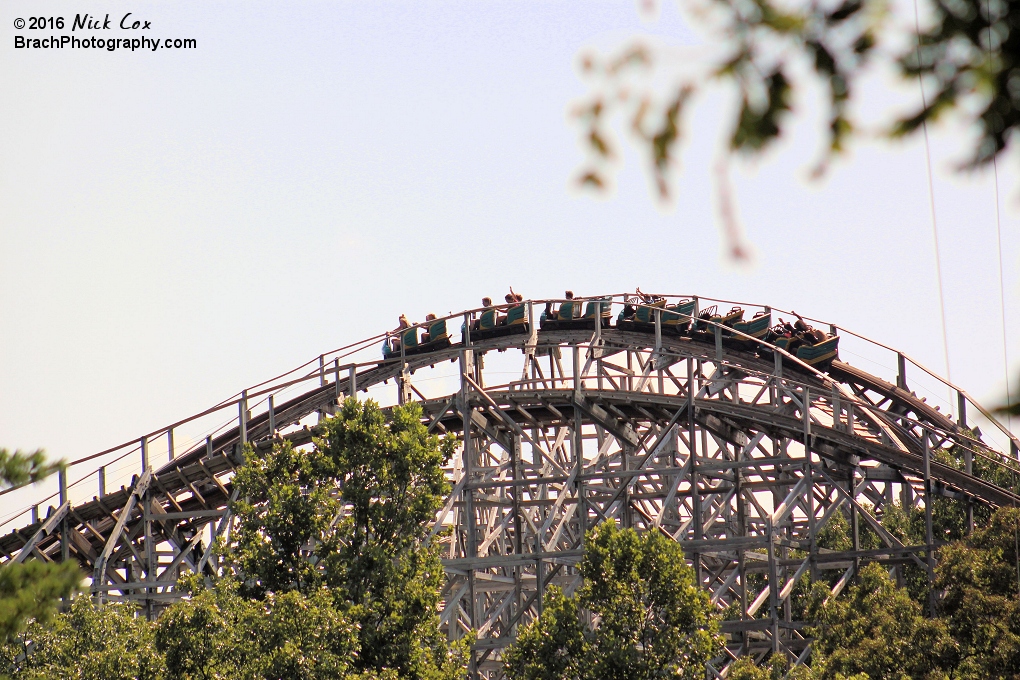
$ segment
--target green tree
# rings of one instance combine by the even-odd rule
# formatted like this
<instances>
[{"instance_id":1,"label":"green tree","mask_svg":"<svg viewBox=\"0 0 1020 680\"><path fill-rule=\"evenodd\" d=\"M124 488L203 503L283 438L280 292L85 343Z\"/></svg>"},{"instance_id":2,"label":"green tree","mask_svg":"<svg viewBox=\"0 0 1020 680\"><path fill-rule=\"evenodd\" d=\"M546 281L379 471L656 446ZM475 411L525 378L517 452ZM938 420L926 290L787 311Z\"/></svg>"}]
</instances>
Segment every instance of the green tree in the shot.
<instances>
[{"instance_id":1,"label":"green tree","mask_svg":"<svg viewBox=\"0 0 1020 680\"><path fill-rule=\"evenodd\" d=\"M30 453L26 453L19 450L12 453L7 449L0 447L0 487L7 486L19 486L29 483L34 483L63 468L63 462L47 463L44 451L39 449Z\"/></svg>"},{"instance_id":2,"label":"green tree","mask_svg":"<svg viewBox=\"0 0 1020 680\"><path fill-rule=\"evenodd\" d=\"M443 574L437 546L428 542L431 523L450 489L442 468L456 446L455 439L433 436L422 423L420 407L415 404L394 408L389 420L374 401L359 402L353 398L345 401L336 416L325 420L322 433L307 451L280 444L264 459L249 450L246 463L235 477L242 500L232 505L241 522L225 555L240 572L242 595L258 598L293 590L308 595L327 587L337 604L357 627L359 653L352 663L354 671L374 673L394 672L405 678L455 677L461 674L463 646L450 646L438 627L438 606Z\"/></svg>"},{"instance_id":3,"label":"green tree","mask_svg":"<svg viewBox=\"0 0 1020 680\"><path fill-rule=\"evenodd\" d=\"M245 596L262 597L267 593L294 590L307 593L317 590L324 578L318 564L325 551L324 540L333 529L331 523L340 511L339 501L335 499L336 483L327 458L317 444L309 451L294 449L288 440L275 445L270 455L258 455L251 449L247 450L245 463L236 473L233 483L240 491L240 499L230 507L238 518L238 524L225 556L237 567L244 578L241 590Z\"/></svg>"},{"instance_id":4,"label":"green tree","mask_svg":"<svg viewBox=\"0 0 1020 680\"><path fill-rule=\"evenodd\" d=\"M955 678L1013 678L1020 675L1020 570L1017 553L1020 529L1020 509L1002 508L994 513L985 527L977 530L967 540L955 542L941 549L936 572L936 587L943 595L940 604L940 613L959 649Z\"/></svg>"},{"instance_id":5,"label":"green tree","mask_svg":"<svg viewBox=\"0 0 1020 680\"><path fill-rule=\"evenodd\" d=\"M77 596L68 611L58 614L48 622L32 621L22 638L22 645L8 645L7 653L21 652L20 661L8 658L13 663L15 679L94 680L158 680L165 677L163 659L155 650L153 625L145 619L135 616L135 609L132 605L110 604L95 606L87 596Z\"/></svg>"},{"instance_id":6,"label":"green tree","mask_svg":"<svg viewBox=\"0 0 1020 680\"><path fill-rule=\"evenodd\" d=\"M43 563L32 559L21 563L9 563L0 568L0 643L8 643L15 639L29 620L44 621L55 612L61 599L69 596L81 583L81 573L76 563L68 562L59 564ZM62 462L47 464L43 450L26 453L0 448L0 488L16 486L39 481L63 466Z\"/></svg>"},{"instance_id":7,"label":"green tree","mask_svg":"<svg viewBox=\"0 0 1020 680\"><path fill-rule=\"evenodd\" d=\"M295 590L268 594L260 600L240 596L237 582L227 577L211 589L202 588L198 579L192 578L192 596L170 608L158 621L155 642L164 657L169 676L183 680L321 680L351 676L351 662L357 653L357 628L336 605L329 591L321 589L308 595Z\"/></svg>"},{"instance_id":8,"label":"green tree","mask_svg":"<svg viewBox=\"0 0 1020 680\"><path fill-rule=\"evenodd\" d=\"M524 628L506 654L505 668L509 677L529 680L542 678L591 679L657 678L661 677L704 678L706 663L721 651L722 639L718 633L718 617L704 592L699 589L680 545L656 532L639 533L606 522L589 533L580 567L583 583L573 598L553 588L541 617Z\"/></svg>"},{"instance_id":9,"label":"green tree","mask_svg":"<svg viewBox=\"0 0 1020 680\"><path fill-rule=\"evenodd\" d=\"M819 680L834 680L862 674L872 680L932 678L948 677L946 671L954 664L956 647L943 621L924 618L920 605L911 598L905 589L898 588L881 564L871 563L862 568L855 583L842 597L829 598L829 588L824 584L815 584L808 615L816 623L808 632L814 637L812 657L813 676Z\"/></svg>"},{"instance_id":10,"label":"green tree","mask_svg":"<svg viewBox=\"0 0 1020 680\"><path fill-rule=\"evenodd\" d=\"M780 654L774 654L769 657L767 662L759 666L755 664L753 659L746 656L742 657L729 666L727 680L811 680L814 676L811 669L805 666L799 666L790 670L789 663L786 657ZM870 680L866 675L860 674L843 680Z\"/></svg>"}]
</instances>

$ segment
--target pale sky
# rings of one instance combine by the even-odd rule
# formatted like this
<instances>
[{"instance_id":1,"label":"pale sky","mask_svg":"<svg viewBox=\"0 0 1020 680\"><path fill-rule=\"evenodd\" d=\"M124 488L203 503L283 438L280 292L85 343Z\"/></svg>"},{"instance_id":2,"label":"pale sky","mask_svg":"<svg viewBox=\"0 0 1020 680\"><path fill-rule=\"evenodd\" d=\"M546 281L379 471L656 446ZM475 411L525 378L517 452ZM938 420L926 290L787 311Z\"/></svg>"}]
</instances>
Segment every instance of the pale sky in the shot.
<instances>
[{"instance_id":1,"label":"pale sky","mask_svg":"<svg viewBox=\"0 0 1020 680\"><path fill-rule=\"evenodd\" d=\"M476 306L483 295L501 297L509 285L529 297L553 297L570 287L580 295L641 289L761 302L823 318L902 350L945 374L924 150L922 138L899 144L861 139L821 182L807 179L820 142L816 101L810 91L799 100L795 127L776 149L754 163L734 163L734 192L755 264L741 269L725 259L711 173L733 109L727 91L715 89L698 100L689 116L676 204L666 211L654 203L639 155L630 148L612 194L596 199L571 188L583 156L567 112L586 91L576 68L582 49L613 49L639 33L666 46L693 46L705 40L667 3L658 22L643 22L632 2L115 3L7 2L0 11L0 447L45 448L53 457L76 458L174 422L331 349L391 328L402 311L414 319ZM966 151L967 129L952 124L931 131L934 196L941 245L952 379L990 406L1005 394L993 173L962 175L952 169ZM14 50L14 39L70 32L15 30L14 19L87 12L117 20L128 11L153 24L148 37L196 38L197 50ZM1015 153L1000 162L999 178L1008 352L1015 390L1020 389L1020 180ZM879 122L917 93L879 73L862 88L863 116Z\"/></svg>"}]
</instances>

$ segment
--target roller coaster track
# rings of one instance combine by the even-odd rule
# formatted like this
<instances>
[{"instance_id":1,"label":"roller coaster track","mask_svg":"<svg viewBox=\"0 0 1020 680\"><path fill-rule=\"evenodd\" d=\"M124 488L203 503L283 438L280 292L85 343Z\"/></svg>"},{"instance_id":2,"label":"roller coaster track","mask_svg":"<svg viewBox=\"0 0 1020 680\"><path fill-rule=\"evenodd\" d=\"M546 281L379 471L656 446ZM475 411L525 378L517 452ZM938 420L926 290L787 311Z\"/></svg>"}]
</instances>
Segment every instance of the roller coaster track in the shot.
<instances>
[{"instance_id":1,"label":"roller coaster track","mask_svg":"<svg viewBox=\"0 0 1020 680\"><path fill-rule=\"evenodd\" d=\"M649 333L604 327L539 332L536 313L544 301L528 301L528 326L518 334L481 340L468 337L432 352L383 360L372 357L383 335L337 350L202 412L117 447L75 460L68 472L88 471L72 484L62 475L59 493L49 499L27 498L32 488L1 491L5 512L27 497L23 512L1 519L0 560L76 560L87 572L96 599L137 601L151 617L180 596L175 583L185 571L215 576L223 567L208 546L231 529L232 478L245 442L264 452L282 437L305 446L344 396L364 391L387 407L416 400L431 431L457 433L463 444L447 469L453 491L436 520L433 535L441 542L446 578L440 622L452 639L476 631L472 669L480 678L500 676L500 655L520 626L541 614L543 590L553 583L570 592L576 587L585 531L604 521L665 533L681 543L713 604L725 611L726 654L709 668L718 674L737 656L783 652L798 663L808 660L810 644L793 608L794 586L803 577L826 581L838 595L863 561L878 561L895 570L912 564L931 572L938 546L930 521L931 498L954 497L967 508L1018 504L1018 440L969 396L897 351L840 330L841 336L896 358L895 374L881 378L837 359L821 374L788 353L745 336L743 347L724 340L742 335L713 323L705 341L667 333L657 310ZM882 527L881 518L892 503L927 511L926 541L907 546ZM851 523L854 546L838 553L818 546L816 536L838 512ZM933 407L909 387L914 376L953 392L955 418ZM861 522L880 538L880 549L864 550L859 541ZM111 490L106 483L125 464L134 467L129 482ZM987 444L973 423L991 428L1003 445ZM453 326L480 310L447 316ZM614 295L614 312L626 298Z\"/></svg>"}]
</instances>

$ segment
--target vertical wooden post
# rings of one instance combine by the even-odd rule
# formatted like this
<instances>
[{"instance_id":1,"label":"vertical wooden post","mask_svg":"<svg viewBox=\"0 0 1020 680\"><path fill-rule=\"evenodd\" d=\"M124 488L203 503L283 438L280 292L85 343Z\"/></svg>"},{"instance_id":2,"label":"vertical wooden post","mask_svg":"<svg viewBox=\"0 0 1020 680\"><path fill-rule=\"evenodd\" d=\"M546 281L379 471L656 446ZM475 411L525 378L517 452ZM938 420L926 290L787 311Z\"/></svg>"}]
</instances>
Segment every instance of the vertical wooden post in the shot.
<instances>
[{"instance_id":1,"label":"vertical wooden post","mask_svg":"<svg viewBox=\"0 0 1020 680\"><path fill-rule=\"evenodd\" d=\"M854 553L854 557L853 561L855 578L859 572L860 566L860 559L858 555L860 548L859 515L855 506L851 504L850 508L852 541L852 545ZM858 461L854 457L854 463L851 467L848 481L850 497L855 501L857 500L857 480L856 478Z\"/></svg>"},{"instance_id":2,"label":"vertical wooden post","mask_svg":"<svg viewBox=\"0 0 1020 680\"><path fill-rule=\"evenodd\" d=\"M319 359L319 369L320 387L324 387L326 383L325 366L324 355L320 354ZM321 423L325 414L324 408L320 407L317 411L317 422Z\"/></svg>"},{"instance_id":3,"label":"vertical wooden post","mask_svg":"<svg viewBox=\"0 0 1020 680\"><path fill-rule=\"evenodd\" d=\"M544 587L543 562L541 556L544 547L542 540L541 528L545 524L539 521L539 532L535 535L536 551L536 571L537 597L537 607L539 618L541 618L544 608Z\"/></svg>"},{"instance_id":4,"label":"vertical wooden post","mask_svg":"<svg viewBox=\"0 0 1020 680\"><path fill-rule=\"evenodd\" d=\"M239 431L240 443L242 447L247 444L248 440L247 431L248 416L247 401L247 390L243 390L239 402Z\"/></svg>"},{"instance_id":5,"label":"vertical wooden post","mask_svg":"<svg viewBox=\"0 0 1020 680\"><path fill-rule=\"evenodd\" d=\"M659 308L656 307L652 309L654 316L655 342L655 347L656 351L660 350L662 346L662 339L661 316Z\"/></svg>"},{"instance_id":6,"label":"vertical wooden post","mask_svg":"<svg viewBox=\"0 0 1020 680\"><path fill-rule=\"evenodd\" d=\"M655 351L650 360L659 363L662 349L662 327L661 310L658 308L654 308L655 338ZM664 373L661 368L657 370L657 384L659 394L663 394L665 389L664 382Z\"/></svg>"},{"instance_id":7,"label":"vertical wooden post","mask_svg":"<svg viewBox=\"0 0 1020 680\"><path fill-rule=\"evenodd\" d=\"M401 331L400 338L400 374L396 380L397 392L397 398L398 404L403 405L407 401L406 396L408 391L406 386L407 376L407 368L405 350L404 335Z\"/></svg>"},{"instance_id":8,"label":"vertical wooden post","mask_svg":"<svg viewBox=\"0 0 1020 680\"><path fill-rule=\"evenodd\" d=\"M928 602L930 615L935 616L934 570L932 505L933 501L932 494L932 485L930 477L930 435L926 428L922 431L923 441L923 470L925 517L925 528L926 558L929 586L929 593Z\"/></svg>"},{"instance_id":9,"label":"vertical wooden post","mask_svg":"<svg viewBox=\"0 0 1020 680\"><path fill-rule=\"evenodd\" d=\"M833 383L831 390L831 404L834 420L834 428L837 430L841 430L843 426L842 409L840 395L835 383Z\"/></svg>"},{"instance_id":10,"label":"vertical wooden post","mask_svg":"<svg viewBox=\"0 0 1020 680\"><path fill-rule=\"evenodd\" d=\"M722 333L722 328L717 324L713 326L715 350L715 356L717 364L722 361L723 356Z\"/></svg>"},{"instance_id":11,"label":"vertical wooden post","mask_svg":"<svg viewBox=\"0 0 1020 680\"><path fill-rule=\"evenodd\" d=\"M897 387L907 391L908 388L906 378L906 363L904 355L898 352L897 355Z\"/></svg>"},{"instance_id":12,"label":"vertical wooden post","mask_svg":"<svg viewBox=\"0 0 1020 680\"><path fill-rule=\"evenodd\" d=\"M349 367L349 373L348 378L349 382L348 387L350 396L356 397L358 389L357 382L357 369L356 365L352 364Z\"/></svg>"},{"instance_id":13,"label":"vertical wooden post","mask_svg":"<svg viewBox=\"0 0 1020 680\"><path fill-rule=\"evenodd\" d=\"M339 358L334 360L334 396L338 404L342 401L343 394L340 388L340 379L339 381L340 369Z\"/></svg>"},{"instance_id":14,"label":"vertical wooden post","mask_svg":"<svg viewBox=\"0 0 1020 680\"><path fill-rule=\"evenodd\" d=\"M779 598L778 569L776 551L776 532L771 520L767 517L766 522L768 549L769 611L772 642L772 654L778 654L780 650L779 633Z\"/></svg>"},{"instance_id":15,"label":"vertical wooden post","mask_svg":"<svg viewBox=\"0 0 1020 680\"><path fill-rule=\"evenodd\" d=\"M142 523L145 560L140 557L137 559L145 573L144 580L150 580L152 568L152 562L154 553L151 536L151 523L149 519L148 491L139 498L142 512ZM142 465L142 473L150 469L150 463L148 453L148 436L140 438L140 445ZM152 620L151 603L147 596L144 601L146 617ZM147 588L142 591L147 595L149 591Z\"/></svg>"},{"instance_id":16,"label":"vertical wooden post","mask_svg":"<svg viewBox=\"0 0 1020 680\"><path fill-rule=\"evenodd\" d=\"M511 494L512 510L514 514L513 520L514 538L514 554L520 558L523 554L523 542L522 509L520 503L522 489L516 484L524 478L521 456L522 452L522 440L520 434L514 432L511 453L511 478L514 483L507 489ZM513 568L514 580L514 599L513 608L509 613L519 619L522 613L523 601L522 583L523 575L523 564L516 561ZM518 624L514 623L510 632L516 634Z\"/></svg>"},{"instance_id":17,"label":"vertical wooden post","mask_svg":"<svg viewBox=\"0 0 1020 680\"><path fill-rule=\"evenodd\" d=\"M603 367L601 345L601 335L602 311L603 301L597 298L596 302L595 323L596 321L595 331L595 344L592 350L592 355L595 359L595 363L597 383L597 388L600 392L603 388Z\"/></svg>"},{"instance_id":18,"label":"vertical wooden post","mask_svg":"<svg viewBox=\"0 0 1020 680\"><path fill-rule=\"evenodd\" d=\"M466 518L466 546L467 557L472 558L477 556L477 535L475 518L473 478L474 474L474 442L471 434L473 409L470 397L470 386L465 377L473 375L473 351L465 347L460 354L461 385L460 396L460 408L463 419L463 466L465 478L463 493ZM472 565L467 572L469 605L466 609L469 614L471 627L476 628L480 625L475 584L475 570ZM476 652L472 650L470 659L469 672L470 677L476 677ZM470 328L469 323L465 328L466 338Z\"/></svg>"},{"instance_id":19,"label":"vertical wooden post","mask_svg":"<svg viewBox=\"0 0 1020 680\"><path fill-rule=\"evenodd\" d=\"M811 399L809 387L805 386L803 393L804 406L803 411L803 431L805 460L803 472L806 480L806 504L809 537L810 581L812 585L816 579L816 558L817 552L816 539L815 512L811 439L811 428L810 407Z\"/></svg>"},{"instance_id":20,"label":"vertical wooden post","mask_svg":"<svg viewBox=\"0 0 1020 680\"><path fill-rule=\"evenodd\" d=\"M99 498L103 498L106 494L106 479L105 466L101 466L98 471L98 484Z\"/></svg>"},{"instance_id":21,"label":"vertical wooden post","mask_svg":"<svg viewBox=\"0 0 1020 680\"><path fill-rule=\"evenodd\" d=\"M626 377L626 385L628 392L633 390L633 351L627 348L626 355L626 367L628 370Z\"/></svg>"},{"instance_id":22,"label":"vertical wooden post","mask_svg":"<svg viewBox=\"0 0 1020 680\"><path fill-rule=\"evenodd\" d=\"M583 477L584 469L582 430L583 424L582 414L576 403L582 398L583 386L581 379L580 347L575 344L572 348L573 396L575 404L573 410L573 425L571 429L571 452L574 458L575 468L575 486L579 529L582 543L582 547L585 543L585 535L587 528L587 509Z\"/></svg>"},{"instance_id":23,"label":"vertical wooden post","mask_svg":"<svg viewBox=\"0 0 1020 680\"><path fill-rule=\"evenodd\" d=\"M67 514L66 512L61 522L61 560L66 562L69 558L69 547L68 524ZM58 474L59 482L59 498L61 506L68 501L67 484L67 475L66 468L61 467Z\"/></svg>"},{"instance_id":24,"label":"vertical wooden post","mask_svg":"<svg viewBox=\"0 0 1020 680\"><path fill-rule=\"evenodd\" d=\"M687 361L687 406L690 471L690 489L692 505L692 521L693 540L701 540L703 533L703 520L699 484L697 435L696 426L695 396L697 392L697 388L694 376L694 359L690 356ZM695 551L692 557L693 566L699 589L702 583L702 563L700 552Z\"/></svg>"},{"instance_id":25,"label":"vertical wooden post","mask_svg":"<svg viewBox=\"0 0 1020 680\"><path fill-rule=\"evenodd\" d=\"M744 498L743 479L743 467L738 465L734 472L735 480L735 491L737 510L737 520L739 536L744 537L747 533L746 502ZM747 610L748 606L747 589L746 554L744 547L740 547L737 551L740 586L740 603L741 621L747 620ZM741 644L740 653L744 654L748 653L748 633L744 631L739 633ZM736 446L736 460L739 464L744 458L744 447Z\"/></svg>"},{"instance_id":26,"label":"vertical wooden post","mask_svg":"<svg viewBox=\"0 0 1020 680\"><path fill-rule=\"evenodd\" d=\"M966 406L967 402L966 397L963 392L958 390L957 393L958 415L958 423L961 428L968 428ZM973 533L974 528L973 501L969 496L966 502L966 512L967 528L968 534ZM965 471L968 475L973 474L973 452L968 444L964 447L964 461Z\"/></svg>"},{"instance_id":27,"label":"vertical wooden post","mask_svg":"<svg viewBox=\"0 0 1020 680\"><path fill-rule=\"evenodd\" d=\"M276 422L275 415L274 396L269 394L268 399L268 421L270 438L275 437L276 433Z\"/></svg>"},{"instance_id":28,"label":"vertical wooden post","mask_svg":"<svg viewBox=\"0 0 1020 680\"><path fill-rule=\"evenodd\" d=\"M175 457L174 436L174 428L170 427L167 431L168 449L168 457L169 461L173 461Z\"/></svg>"}]
</instances>

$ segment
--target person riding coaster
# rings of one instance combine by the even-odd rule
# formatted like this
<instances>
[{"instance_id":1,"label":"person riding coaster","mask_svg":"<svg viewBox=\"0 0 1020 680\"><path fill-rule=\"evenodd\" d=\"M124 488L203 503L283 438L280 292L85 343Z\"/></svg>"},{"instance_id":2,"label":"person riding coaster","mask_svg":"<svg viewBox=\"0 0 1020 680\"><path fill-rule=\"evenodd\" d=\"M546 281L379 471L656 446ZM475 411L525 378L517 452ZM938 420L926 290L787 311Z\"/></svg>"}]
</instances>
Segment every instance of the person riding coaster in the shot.
<instances>
[{"instance_id":1,"label":"person riding coaster","mask_svg":"<svg viewBox=\"0 0 1020 680\"><path fill-rule=\"evenodd\" d=\"M483 298L483 309L480 313L478 319L472 321L470 336L472 341L488 339L530 332L527 315L527 306L523 301L523 296L515 292L511 287L509 293L504 296L505 304L497 307L492 305L492 298ZM462 336L465 328L462 326Z\"/></svg>"},{"instance_id":2,"label":"person riding coaster","mask_svg":"<svg viewBox=\"0 0 1020 680\"><path fill-rule=\"evenodd\" d=\"M434 313L429 313L422 325L412 325L404 314L400 316L398 328L387 334L382 347L383 358L388 360L398 357L402 354L406 357L446 348L451 345L445 319L438 319ZM419 341L418 332L419 326L424 329Z\"/></svg>"},{"instance_id":3,"label":"person riding coaster","mask_svg":"<svg viewBox=\"0 0 1020 680\"><path fill-rule=\"evenodd\" d=\"M723 315L716 313L717 306L713 305L701 313L695 323L691 333L693 339L706 342L715 342L717 327L724 339L732 335L728 329L733 327L743 319L743 308L736 306L732 307L730 311Z\"/></svg>"},{"instance_id":4,"label":"person riding coaster","mask_svg":"<svg viewBox=\"0 0 1020 680\"><path fill-rule=\"evenodd\" d=\"M797 320L793 323L785 321L780 317L779 323L769 331L765 340L794 356L807 365L821 371L827 370L833 361L838 359L838 351L839 335L834 333L828 334L811 326L798 314L794 311ZM758 351L761 356L772 355L763 345ZM799 368L796 364L792 368Z\"/></svg>"},{"instance_id":5,"label":"person riding coaster","mask_svg":"<svg viewBox=\"0 0 1020 680\"><path fill-rule=\"evenodd\" d=\"M597 322L604 328L610 327L612 298L576 298L572 290L566 290L564 300L556 309L553 302L547 302L545 310L541 317L541 329L546 331L563 330L594 330Z\"/></svg>"}]
</instances>

